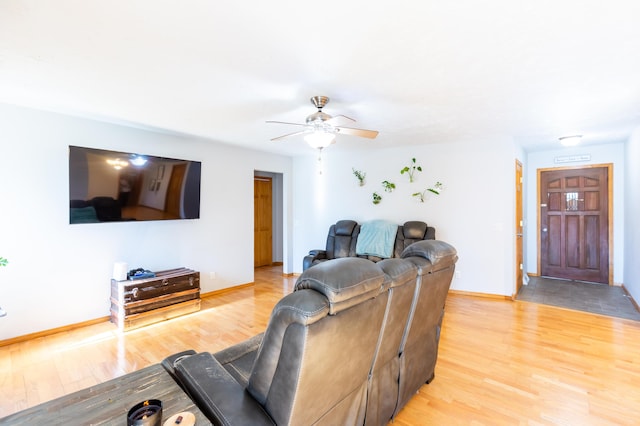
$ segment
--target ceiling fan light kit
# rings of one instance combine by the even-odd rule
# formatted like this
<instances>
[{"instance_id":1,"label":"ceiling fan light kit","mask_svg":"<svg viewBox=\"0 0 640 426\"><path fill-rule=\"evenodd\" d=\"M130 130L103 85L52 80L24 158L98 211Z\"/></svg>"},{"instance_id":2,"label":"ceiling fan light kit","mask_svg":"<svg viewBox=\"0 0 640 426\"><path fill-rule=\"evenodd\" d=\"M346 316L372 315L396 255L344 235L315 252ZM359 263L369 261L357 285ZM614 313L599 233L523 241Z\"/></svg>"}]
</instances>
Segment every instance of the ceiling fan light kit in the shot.
<instances>
[{"instance_id":1,"label":"ceiling fan light kit","mask_svg":"<svg viewBox=\"0 0 640 426\"><path fill-rule=\"evenodd\" d=\"M323 149L335 142L335 135L332 133L319 131L317 132L310 133L304 136L305 141L314 149Z\"/></svg>"},{"instance_id":2,"label":"ceiling fan light kit","mask_svg":"<svg viewBox=\"0 0 640 426\"><path fill-rule=\"evenodd\" d=\"M329 98L325 96L314 96L310 100L313 105L319 110L305 118L305 124L274 121L267 121L267 123L274 123L303 126L304 130L284 135L271 139L273 141L296 135L304 135L304 139L313 149L323 149L335 142L335 136L339 133L373 139L377 136L378 131L345 127L335 125L335 121L337 117L343 117L352 121L356 121L348 117L341 115L334 117L322 111L322 108L329 102Z\"/></svg>"}]
</instances>

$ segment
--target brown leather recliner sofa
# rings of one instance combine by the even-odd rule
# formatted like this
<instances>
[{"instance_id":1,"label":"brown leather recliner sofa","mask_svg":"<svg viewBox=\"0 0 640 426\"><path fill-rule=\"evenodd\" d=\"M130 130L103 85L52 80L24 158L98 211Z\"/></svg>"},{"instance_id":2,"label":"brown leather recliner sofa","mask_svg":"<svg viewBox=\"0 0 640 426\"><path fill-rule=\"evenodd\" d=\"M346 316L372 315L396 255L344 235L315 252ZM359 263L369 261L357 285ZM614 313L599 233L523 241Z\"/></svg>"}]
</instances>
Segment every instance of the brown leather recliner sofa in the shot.
<instances>
[{"instance_id":1,"label":"brown leather recliner sofa","mask_svg":"<svg viewBox=\"0 0 640 426\"><path fill-rule=\"evenodd\" d=\"M341 220L330 226L327 236L326 245L325 249L316 249L310 250L308 255L303 258L303 271L316 264L333 259L347 257L364 257L375 262L382 260L382 257L367 255L358 255L356 249L358 239L362 225L353 220ZM434 240L436 237L436 231L434 227L428 226L425 222L419 221L407 221L402 225L398 225L394 244L393 253L391 257L398 258L406 247L415 242L425 240Z\"/></svg>"},{"instance_id":2,"label":"brown leather recliner sofa","mask_svg":"<svg viewBox=\"0 0 640 426\"><path fill-rule=\"evenodd\" d=\"M442 241L426 240L411 245L397 258L386 259L376 263L357 257L347 257L320 263L300 274L292 293L281 299L274 308L265 333L214 354L189 351L173 355L162 361L165 367L213 423L222 425L386 425L421 386L433 380L446 296L453 276L457 255L454 247Z\"/></svg>"}]
</instances>

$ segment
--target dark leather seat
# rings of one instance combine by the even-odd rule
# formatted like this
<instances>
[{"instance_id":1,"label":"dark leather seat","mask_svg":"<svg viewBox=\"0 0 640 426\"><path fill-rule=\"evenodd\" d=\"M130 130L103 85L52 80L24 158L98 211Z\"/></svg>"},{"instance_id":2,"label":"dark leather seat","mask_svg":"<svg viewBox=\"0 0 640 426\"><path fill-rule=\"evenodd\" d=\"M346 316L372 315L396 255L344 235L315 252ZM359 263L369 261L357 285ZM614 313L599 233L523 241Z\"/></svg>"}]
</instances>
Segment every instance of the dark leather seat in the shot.
<instances>
[{"instance_id":1,"label":"dark leather seat","mask_svg":"<svg viewBox=\"0 0 640 426\"><path fill-rule=\"evenodd\" d=\"M202 353L186 357L175 363L175 374L204 413L221 424L254 425L268 424L287 425L309 425L318 423L334 425L364 424L368 377L386 310L387 298L385 275L374 263L360 258L341 258L312 267L298 279L295 291L281 299L273 310L268 326L258 346L256 339L218 354Z\"/></svg>"},{"instance_id":2,"label":"dark leather seat","mask_svg":"<svg viewBox=\"0 0 640 426\"><path fill-rule=\"evenodd\" d=\"M454 273L457 254L449 244L437 240L414 243L406 248L401 257L413 263L417 268L416 293L413 301L412 320L405 333L399 352L400 369L399 382L399 396L395 415L411 398L424 383L430 383L434 378L441 327L444 316L446 299Z\"/></svg>"},{"instance_id":3,"label":"dark leather seat","mask_svg":"<svg viewBox=\"0 0 640 426\"><path fill-rule=\"evenodd\" d=\"M235 425L260 425L267 424L290 425L385 425L423 384L433 378L445 298L450 284L457 257L455 249L442 241L423 241L411 245L401 256L376 263L357 257L342 258L320 263L301 274L292 293L280 300L273 310L267 329L263 334L214 354L189 351L168 357L162 363L214 424Z\"/></svg>"},{"instance_id":4,"label":"dark leather seat","mask_svg":"<svg viewBox=\"0 0 640 426\"><path fill-rule=\"evenodd\" d=\"M303 258L303 271L314 265L331 259L345 257L363 257L374 262L379 262L383 258L371 255L362 256L357 254L356 249L358 237L360 233L360 225L356 222L352 220L341 220L330 226L327 238L326 249L316 249L309 251L309 254ZM393 257L398 259L404 250L410 245L418 241L427 240L435 240L436 234L435 228L428 226L425 222L419 221L408 221L398 227L394 244Z\"/></svg>"},{"instance_id":5,"label":"dark leather seat","mask_svg":"<svg viewBox=\"0 0 640 426\"><path fill-rule=\"evenodd\" d=\"M303 271L314 265L332 259L347 257L356 257L356 249L357 237L361 228L356 221L350 220L341 220L330 226L327 238L325 250L319 249L311 250L307 256L303 260Z\"/></svg>"},{"instance_id":6,"label":"dark leather seat","mask_svg":"<svg viewBox=\"0 0 640 426\"><path fill-rule=\"evenodd\" d=\"M419 221L408 221L399 227L394 248L394 257L400 257L403 251L410 245L416 242L424 240L435 240L435 227L429 227L425 222Z\"/></svg>"},{"instance_id":7,"label":"dark leather seat","mask_svg":"<svg viewBox=\"0 0 640 426\"><path fill-rule=\"evenodd\" d=\"M102 222L109 221L118 221L122 220L121 206L117 200L111 197L101 196L91 198L90 203L95 209L97 214L98 219Z\"/></svg>"}]
</instances>

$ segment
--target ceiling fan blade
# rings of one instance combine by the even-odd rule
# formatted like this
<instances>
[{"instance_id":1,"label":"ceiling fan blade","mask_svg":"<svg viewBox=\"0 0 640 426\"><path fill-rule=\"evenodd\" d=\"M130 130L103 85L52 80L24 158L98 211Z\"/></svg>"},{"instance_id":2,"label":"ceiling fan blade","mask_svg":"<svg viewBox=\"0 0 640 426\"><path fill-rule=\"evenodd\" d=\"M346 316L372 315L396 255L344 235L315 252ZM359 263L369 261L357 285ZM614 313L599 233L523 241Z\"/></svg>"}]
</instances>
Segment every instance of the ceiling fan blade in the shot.
<instances>
[{"instance_id":1,"label":"ceiling fan blade","mask_svg":"<svg viewBox=\"0 0 640 426\"><path fill-rule=\"evenodd\" d=\"M271 124L282 124L291 125L302 126L306 126L306 124L299 123L295 123L278 121L271 121L269 120L265 122Z\"/></svg>"},{"instance_id":2,"label":"ceiling fan blade","mask_svg":"<svg viewBox=\"0 0 640 426\"><path fill-rule=\"evenodd\" d=\"M373 139L377 136L379 132L372 130L360 129L345 127L336 127L336 130L341 134L351 135Z\"/></svg>"},{"instance_id":3,"label":"ceiling fan blade","mask_svg":"<svg viewBox=\"0 0 640 426\"><path fill-rule=\"evenodd\" d=\"M356 120L347 116L343 115L335 115L337 116L333 116L331 119L327 120L328 123L333 124L336 120L336 119L341 117L351 121L353 122L357 121Z\"/></svg>"},{"instance_id":4,"label":"ceiling fan blade","mask_svg":"<svg viewBox=\"0 0 640 426\"><path fill-rule=\"evenodd\" d=\"M305 129L304 131L300 131L288 134L283 135L275 138L272 138L271 141L275 141L278 140L292 136L308 133L307 132Z\"/></svg>"}]
</instances>

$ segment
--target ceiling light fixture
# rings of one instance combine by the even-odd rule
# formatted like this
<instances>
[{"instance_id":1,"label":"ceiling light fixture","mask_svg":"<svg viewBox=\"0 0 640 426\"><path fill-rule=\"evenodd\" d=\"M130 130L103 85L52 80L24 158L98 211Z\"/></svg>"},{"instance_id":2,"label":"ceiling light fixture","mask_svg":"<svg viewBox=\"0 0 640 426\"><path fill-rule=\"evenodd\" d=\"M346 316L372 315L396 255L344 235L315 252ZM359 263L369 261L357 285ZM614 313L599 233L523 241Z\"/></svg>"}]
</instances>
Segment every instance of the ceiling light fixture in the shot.
<instances>
[{"instance_id":1,"label":"ceiling light fixture","mask_svg":"<svg viewBox=\"0 0 640 426\"><path fill-rule=\"evenodd\" d=\"M327 147L332 144L335 140L335 134L333 133L322 131L315 131L304 136L305 141L313 148L318 149L322 149Z\"/></svg>"},{"instance_id":2,"label":"ceiling light fixture","mask_svg":"<svg viewBox=\"0 0 640 426\"><path fill-rule=\"evenodd\" d=\"M581 140L582 136L583 135L571 135L573 136L569 136L561 137L559 139L560 143L564 146L575 146L579 144Z\"/></svg>"},{"instance_id":3,"label":"ceiling light fixture","mask_svg":"<svg viewBox=\"0 0 640 426\"><path fill-rule=\"evenodd\" d=\"M145 163L146 165L147 160L145 157L137 155L135 155L129 160L131 164L132 164L135 166L143 166Z\"/></svg>"},{"instance_id":4,"label":"ceiling light fixture","mask_svg":"<svg viewBox=\"0 0 640 426\"><path fill-rule=\"evenodd\" d=\"M115 168L113 169L119 170L123 168L124 167L128 166L128 163L125 161L118 158L114 159L110 159L106 160L108 164Z\"/></svg>"},{"instance_id":5,"label":"ceiling light fixture","mask_svg":"<svg viewBox=\"0 0 640 426\"><path fill-rule=\"evenodd\" d=\"M299 126L304 128L296 132L283 135L270 139L273 141L296 135L304 135L304 140L312 147L316 149L323 149L335 142L335 137L338 133L372 139L378 135L378 131L346 127L336 125L336 119L340 117L346 120L355 121L355 120L346 116L342 115L334 117L322 111L323 107L329 102L329 98L325 96L315 96L310 99L312 103L318 110L318 111L306 117L305 124L276 121L267 121L267 123L275 123Z\"/></svg>"}]
</instances>

